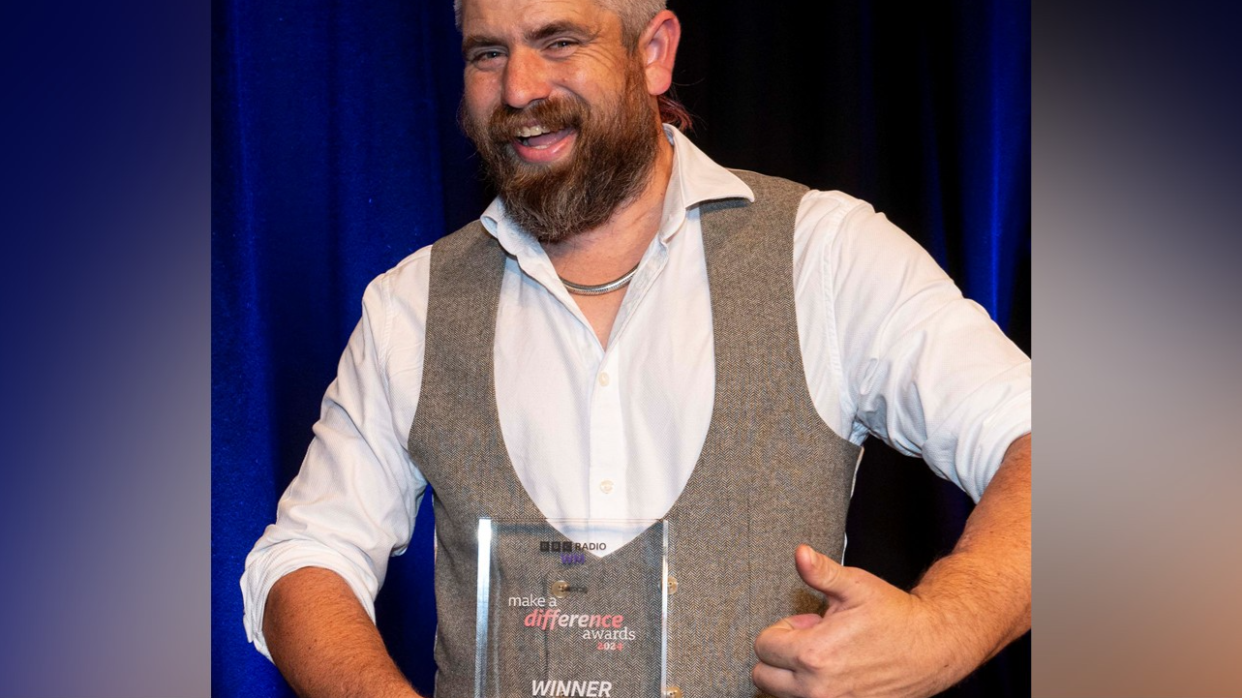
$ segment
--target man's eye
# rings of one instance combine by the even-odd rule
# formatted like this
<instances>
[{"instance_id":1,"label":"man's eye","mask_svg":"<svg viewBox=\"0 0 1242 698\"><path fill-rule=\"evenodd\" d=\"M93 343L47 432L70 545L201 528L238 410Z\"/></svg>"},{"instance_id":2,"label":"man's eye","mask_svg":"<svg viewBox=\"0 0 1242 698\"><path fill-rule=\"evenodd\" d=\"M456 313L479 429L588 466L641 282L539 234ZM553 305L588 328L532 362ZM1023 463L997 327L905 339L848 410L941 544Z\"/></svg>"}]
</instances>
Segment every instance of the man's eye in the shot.
<instances>
[{"instance_id":1,"label":"man's eye","mask_svg":"<svg viewBox=\"0 0 1242 698\"><path fill-rule=\"evenodd\" d=\"M576 41L565 39L552 42L548 45L548 48L557 51L561 51L569 49L577 45Z\"/></svg>"},{"instance_id":2,"label":"man's eye","mask_svg":"<svg viewBox=\"0 0 1242 698\"><path fill-rule=\"evenodd\" d=\"M470 62L473 64L481 64L489 62L498 58L503 54L497 50L478 51L470 56Z\"/></svg>"}]
</instances>

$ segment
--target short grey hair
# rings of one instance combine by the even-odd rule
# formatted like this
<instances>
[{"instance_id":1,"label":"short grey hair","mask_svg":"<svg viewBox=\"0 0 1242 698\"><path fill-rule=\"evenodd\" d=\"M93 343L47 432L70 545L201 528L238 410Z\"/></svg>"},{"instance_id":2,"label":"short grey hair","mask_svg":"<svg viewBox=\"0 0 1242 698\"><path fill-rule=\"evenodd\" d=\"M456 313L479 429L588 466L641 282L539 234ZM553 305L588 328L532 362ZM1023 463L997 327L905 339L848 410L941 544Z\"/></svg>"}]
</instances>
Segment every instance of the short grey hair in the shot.
<instances>
[{"instance_id":1,"label":"short grey hair","mask_svg":"<svg viewBox=\"0 0 1242 698\"><path fill-rule=\"evenodd\" d=\"M649 21L657 14L666 8L666 0L594 0L598 5L620 17L622 25L622 38L628 48L632 49L636 48L638 40ZM461 31L462 26L462 5L464 0L454 0L454 7L457 30Z\"/></svg>"}]
</instances>

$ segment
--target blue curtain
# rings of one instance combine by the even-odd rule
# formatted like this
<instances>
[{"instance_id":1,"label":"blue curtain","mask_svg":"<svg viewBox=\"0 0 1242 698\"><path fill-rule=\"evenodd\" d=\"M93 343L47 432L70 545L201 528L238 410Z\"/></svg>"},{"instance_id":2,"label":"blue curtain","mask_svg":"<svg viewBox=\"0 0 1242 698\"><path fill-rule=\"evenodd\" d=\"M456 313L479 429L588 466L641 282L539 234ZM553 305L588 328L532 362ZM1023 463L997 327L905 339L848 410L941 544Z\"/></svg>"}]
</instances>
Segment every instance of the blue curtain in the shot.
<instances>
[{"instance_id":1,"label":"blue curtain","mask_svg":"<svg viewBox=\"0 0 1242 698\"><path fill-rule=\"evenodd\" d=\"M213 4L213 296L212 693L222 696L291 696L279 673L245 641L238 583L245 555L274 515L276 499L300 466L322 395L360 311L361 292L372 277L480 213L489 195L479 181L471 148L455 127L462 69L449 1L353 3L313 0L219 0ZM810 10L735 0L673 2L685 25L677 82L683 99L701 121L693 137L721 163L781 175L821 188L838 188L872 201L928 248L949 271L1029 352L1030 158L1030 4L1000 0L898 10L861 0L819 4ZM890 465L882 450L864 463L851 518L851 561L904 584L948 545L970 507L963 497L907 465ZM419 689L429 692L434 674L429 507L424 507L409 553L394 561L378 603L379 624L399 664ZM1009 651L953 695L1029 695L1028 644ZM895 521L887 496L918 503L904 521Z\"/></svg>"}]
</instances>

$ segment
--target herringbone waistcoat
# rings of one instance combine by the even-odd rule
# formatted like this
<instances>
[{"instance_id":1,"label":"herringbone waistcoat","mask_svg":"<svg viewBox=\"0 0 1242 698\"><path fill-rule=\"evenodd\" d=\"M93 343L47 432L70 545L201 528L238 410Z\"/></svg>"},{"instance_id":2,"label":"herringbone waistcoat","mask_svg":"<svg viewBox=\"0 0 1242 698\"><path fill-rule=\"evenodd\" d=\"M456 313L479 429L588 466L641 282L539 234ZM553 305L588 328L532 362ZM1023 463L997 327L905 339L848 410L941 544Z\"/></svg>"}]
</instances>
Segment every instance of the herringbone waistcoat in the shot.
<instances>
[{"instance_id":1,"label":"herringbone waistcoat","mask_svg":"<svg viewBox=\"0 0 1242 698\"><path fill-rule=\"evenodd\" d=\"M669 598L668 684L679 687L684 698L748 698L758 693L750 679L754 639L760 630L785 616L822 610L823 598L800 582L791 553L802 542L840 560L848 505L859 448L836 435L816 414L803 371L794 303L792 248L796 210L806 188L784 180L738 171L756 195L753 203L738 199L702 203L701 216L712 309L716 380L713 410L703 449L683 492L667 514L678 540L670 570L679 587ZM436 563L438 698L469 698L474 695L476 535L479 516L534 519L543 517L514 472L500 431L493 372L494 330L505 257L497 241L476 222L437 242L433 248L422 389L409 438L409 452L433 488L437 550ZM615 570L624 565L628 545L602 559ZM641 698L614 692L611 698Z\"/></svg>"}]
</instances>

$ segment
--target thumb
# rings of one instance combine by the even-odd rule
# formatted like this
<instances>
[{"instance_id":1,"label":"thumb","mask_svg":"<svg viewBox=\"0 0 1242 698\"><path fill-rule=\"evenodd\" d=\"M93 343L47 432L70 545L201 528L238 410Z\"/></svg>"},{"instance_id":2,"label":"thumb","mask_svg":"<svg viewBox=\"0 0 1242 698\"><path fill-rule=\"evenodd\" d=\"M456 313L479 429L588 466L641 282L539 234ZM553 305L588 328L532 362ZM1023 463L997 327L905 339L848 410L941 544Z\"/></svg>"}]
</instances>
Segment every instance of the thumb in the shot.
<instances>
[{"instance_id":1,"label":"thumb","mask_svg":"<svg viewBox=\"0 0 1242 698\"><path fill-rule=\"evenodd\" d=\"M831 597L843 600L855 596L861 590L851 569L820 553L810 546L802 543L795 551L795 560L797 569L803 581L809 586Z\"/></svg>"}]
</instances>

